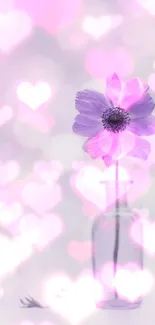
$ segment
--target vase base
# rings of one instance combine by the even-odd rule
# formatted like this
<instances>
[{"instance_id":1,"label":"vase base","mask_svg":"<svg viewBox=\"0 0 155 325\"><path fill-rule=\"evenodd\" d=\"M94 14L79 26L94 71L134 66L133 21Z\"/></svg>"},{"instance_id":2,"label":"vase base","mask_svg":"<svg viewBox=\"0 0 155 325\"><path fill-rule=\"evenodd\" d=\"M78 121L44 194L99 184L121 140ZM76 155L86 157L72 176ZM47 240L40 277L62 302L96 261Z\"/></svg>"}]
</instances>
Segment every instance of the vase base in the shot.
<instances>
[{"instance_id":1,"label":"vase base","mask_svg":"<svg viewBox=\"0 0 155 325\"><path fill-rule=\"evenodd\" d=\"M132 302L134 303L129 302L125 300L121 300L119 299L117 300L101 301L96 303L97 308L107 309L118 310L126 310L139 308L142 302L143 301Z\"/></svg>"}]
</instances>

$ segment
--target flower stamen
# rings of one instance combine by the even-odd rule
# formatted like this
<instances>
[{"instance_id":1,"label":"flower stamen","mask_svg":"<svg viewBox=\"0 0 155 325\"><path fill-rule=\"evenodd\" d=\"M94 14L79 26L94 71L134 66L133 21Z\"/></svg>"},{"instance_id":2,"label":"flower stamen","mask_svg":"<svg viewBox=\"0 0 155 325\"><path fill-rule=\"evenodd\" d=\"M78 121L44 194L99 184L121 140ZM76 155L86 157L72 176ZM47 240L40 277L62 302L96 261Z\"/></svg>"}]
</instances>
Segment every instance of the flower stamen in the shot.
<instances>
[{"instance_id":1,"label":"flower stamen","mask_svg":"<svg viewBox=\"0 0 155 325\"><path fill-rule=\"evenodd\" d=\"M129 123L130 123L130 118L129 113L125 110L119 107L114 107L116 108L111 108L107 110L103 113L101 117L103 126L107 131L113 132L115 133L124 131Z\"/></svg>"}]
</instances>

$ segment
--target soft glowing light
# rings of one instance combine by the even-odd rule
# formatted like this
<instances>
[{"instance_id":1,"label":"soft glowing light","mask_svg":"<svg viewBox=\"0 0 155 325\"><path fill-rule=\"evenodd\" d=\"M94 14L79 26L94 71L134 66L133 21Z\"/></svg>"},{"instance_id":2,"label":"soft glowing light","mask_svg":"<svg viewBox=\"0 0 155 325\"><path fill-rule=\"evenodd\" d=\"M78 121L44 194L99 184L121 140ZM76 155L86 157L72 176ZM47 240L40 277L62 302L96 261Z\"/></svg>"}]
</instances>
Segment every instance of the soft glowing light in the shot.
<instances>
[{"instance_id":1,"label":"soft glowing light","mask_svg":"<svg viewBox=\"0 0 155 325\"><path fill-rule=\"evenodd\" d=\"M30 207L37 213L40 215L46 213L59 203L61 199L61 191L60 187L56 184L52 185L43 184L32 182L24 186L23 190L22 191L22 197L25 203Z\"/></svg>"},{"instance_id":2,"label":"soft glowing light","mask_svg":"<svg viewBox=\"0 0 155 325\"><path fill-rule=\"evenodd\" d=\"M68 246L68 251L71 257L72 257L82 263L85 262L90 259L91 255L91 242L80 242L72 241L74 242L70 242Z\"/></svg>"},{"instance_id":3,"label":"soft glowing light","mask_svg":"<svg viewBox=\"0 0 155 325\"><path fill-rule=\"evenodd\" d=\"M104 50L98 49L94 49L86 53L85 62L85 67L88 73L92 76L96 78L105 78L113 74L114 70L118 75L124 77L129 74L133 73L134 67L134 63L132 58L129 52L128 52L124 49L120 48L122 49L115 50L111 52L105 52Z\"/></svg>"},{"instance_id":4,"label":"soft glowing light","mask_svg":"<svg viewBox=\"0 0 155 325\"><path fill-rule=\"evenodd\" d=\"M138 298L147 294L152 288L154 283L153 278L151 273L144 269L140 269L138 265L133 263L129 263L125 265L117 265L117 270L115 276L114 275L114 266L112 262L111 263L107 263L101 268L100 272L100 276L102 283L105 295L106 295L106 293L114 291L116 289L119 296L123 298L132 302L137 300Z\"/></svg>"},{"instance_id":5,"label":"soft glowing light","mask_svg":"<svg viewBox=\"0 0 155 325\"><path fill-rule=\"evenodd\" d=\"M51 128L54 126L55 122L52 116L46 108L42 106L36 110L35 111L26 106L20 104L19 108L18 109L18 121L20 121L22 125L22 121L24 124L29 126L35 130L35 129L43 133L46 133L50 132ZM33 142L33 139L31 139L31 142Z\"/></svg>"},{"instance_id":6,"label":"soft glowing light","mask_svg":"<svg viewBox=\"0 0 155 325\"><path fill-rule=\"evenodd\" d=\"M30 321L25 320L21 322L20 325L36 325L34 323Z\"/></svg>"},{"instance_id":7,"label":"soft glowing light","mask_svg":"<svg viewBox=\"0 0 155 325\"><path fill-rule=\"evenodd\" d=\"M5 2L2 0L0 0L0 11L5 13L6 12L11 11L13 8L13 0L6 0Z\"/></svg>"},{"instance_id":8,"label":"soft glowing light","mask_svg":"<svg viewBox=\"0 0 155 325\"><path fill-rule=\"evenodd\" d=\"M154 0L136 0L139 4L151 14L154 15L155 13L155 4Z\"/></svg>"},{"instance_id":9,"label":"soft glowing light","mask_svg":"<svg viewBox=\"0 0 155 325\"><path fill-rule=\"evenodd\" d=\"M111 29L112 25L112 20L110 16L103 16L96 18L97 17L87 16L84 20L82 26L84 31L88 33L93 36L93 37L97 39L101 37L101 36L105 34Z\"/></svg>"},{"instance_id":10,"label":"soft glowing light","mask_svg":"<svg viewBox=\"0 0 155 325\"><path fill-rule=\"evenodd\" d=\"M11 160L5 163L0 162L0 185L5 185L10 182L11 182L16 179L20 172L20 167L18 163L18 162Z\"/></svg>"},{"instance_id":11,"label":"soft glowing light","mask_svg":"<svg viewBox=\"0 0 155 325\"><path fill-rule=\"evenodd\" d=\"M23 209L20 203L19 202L15 202L9 205L8 205L4 203L0 209L0 224L5 225L9 225L20 218L21 217L23 213Z\"/></svg>"},{"instance_id":12,"label":"soft glowing light","mask_svg":"<svg viewBox=\"0 0 155 325\"><path fill-rule=\"evenodd\" d=\"M124 18L120 15L115 15L111 16L105 15L107 16L101 16L97 17L91 16L86 16L83 21L82 26L83 30L87 33L89 34L96 39L98 39L109 32L112 29L116 28L122 23L123 19Z\"/></svg>"},{"instance_id":13,"label":"soft glowing light","mask_svg":"<svg viewBox=\"0 0 155 325\"><path fill-rule=\"evenodd\" d=\"M55 240L59 237L62 232L63 228L63 225L60 219L57 215L51 214L43 215L45 216L41 219L37 218L38 217L32 214L30 214L22 217L20 221L19 227L20 233L25 239L29 244L34 246L40 251L44 249L47 245Z\"/></svg>"},{"instance_id":14,"label":"soft glowing light","mask_svg":"<svg viewBox=\"0 0 155 325\"><path fill-rule=\"evenodd\" d=\"M32 0L34 1L28 0L14 0L14 4L16 8L22 9L26 11L34 21L36 25L38 25L46 30L50 33L54 34L60 31L69 26L80 16L83 6L83 2L80 0L73 0L75 1L69 0L59 0L55 1L51 0L46 0L46 3L42 0L39 1L39 8L38 5L38 0Z\"/></svg>"},{"instance_id":15,"label":"soft glowing light","mask_svg":"<svg viewBox=\"0 0 155 325\"><path fill-rule=\"evenodd\" d=\"M73 161L72 164L72 168L77 171L78 171L83 167L88 164L85 163L87 162L81 161Z\"/></svg>"},{"instance_id":16,"label":"soft glowing light","mask_svg":"<svg viewBox=\"0 0 155 325\"><path fill-rule=\"evenodd\" d=\"M0 109L0 126L2 126L6 123L12 118L13 114L13 109L9 106L2 106Z\"/></svg>"},{"instance_id":17,"label":"soft glowing light","mask_svg":"<svg viewBox=\"0 0 155 325\"><path fill-rule=\"evenodd\" d=\"M112 181L116 180L115 179L115 170L114 166L112 166L105 171L104 172L100 170L100 169L90 165L89 165L80 169L76 174L71 180L72 185L82 197L82 198L87 200L96 205L99 209L104 210L111 204L115 201L115 192L114 187L111 192L111 196L107 199L106 194L106 186L104 183ZM119 168L120 180L128 180L130 179L127 172L121 167ZM122 196L129 189L121 188L120 189L120 196Z\"/></svg>"},{"instance_id":18,"label":"soft glowing light","mask_svg":"<svg viewBox=\"0 0 155 325\"><path fill-rule=\"evenodd\" d=\"M0 236L0 261L1 265L0 272L0 277L4 276L8 273L13 272L17 266L31 256L32 252L32 248L29 244L29 243L24 240L24 238L17 237L16 239L12 240L9 239L3 236Z\"/></svg>"},{"instance_id":19,"label":"soft glowing light","mask_svg":"<svg viewBox=\"0 0 155 325\"><path fill-rule=\"evenodd\" d=\"M61 175L63 171L63 168L62 164L58 161L54 161L54 160L49 162L45 161L39 161L35 163L34 168L34 173L43 181L47 184L53 184L53 182L57 181Z\"/></svg>"},{"instance_id":20,"label":"soft glowing light","mask_svg":"<svg viewBox=\"0 0 155 325\"><path fill-rule=\"evenodd\" d=\"M32 30L32 22L30 18L24 11L20 11L14 10L15 11L10 11L6 13L0 13L0 50L3 52L9 52L17 45L22 41L29 36Z\"/></svg>"},{"instance_id":21,"label":"soft glowing light","mask_svg":"<svg viewBox=\"0 0 155 325\"><path fill-rule=\"evenodd\" d=\"M48 321L47 322L46 320L42 322L38 325L54 325L52 322Z\"/></svg>"},{"instance_id":22,"label":"soft glowing light","mask_svg":"<svg viewBox=\"0 0 155 325\"><path fill-rule=\"evenodd\" d=\"M44 103L48 101L50 98L52 93L51 90L50 86L47 83L43 82L39 81L41 82L37 82L36 85L32 85L31 83L27 82L22 82L17 88L17 94L20 100L27 105L32 109L35 110Z\"/></svg>"},{"instance_id":23,"label":"soft glowing light","mask_svg":"<svg viewBox=\"0 0 155 325\"><path fill-rule=\"evenodd\" d=\"M71 323L76 324L80 322L90 315L96 309L93 295L94 289L94 279L89 275L83 274L76 280L78 281L73 282L68 278L64 276L56 276L48 280L45 286L45 299L47 304L55 311ZM96 286L96 294L98 297L100 292Z\"/></svg>"},{"instance_id":24,"label":"soft glowing light","mask_svg":"<svg viewBox=\"0 0 155 325\"><path fill-rule=\"evenodd\" d=\"M133 223L131 227L131 236L134 241L140 246L144 248L150 255L154 255L155 253L155 222L151 222L148 218L141 216L143 217L139 218L135 221Z\"/></svg>"},{"instance_id":25,"label":"soft glowing light","mask_svg":"<svg viewBox=\"0 0 155 325\"><path fill-rule=\"evenodd\" d=\"M135 301L140 297L145 295L151 290L153 283L153 278L149 272L145 270L138 270L133 272L126 269L122 269L117 272L115 279L115 286L119 295L128 300L132 302Z\"/></svg>"},{"instance_id":26,"label":"soft glowing light","mask_svg":"<svg viewBox=\"0 0 155 325\"><path fill-rule=\"evenodd\" d=\"M57 36L58 43L62 50L67 51L65 50L75 51L79 51L85 49L88 43L89 39L89 35L85 33L84 34L82 30L76 30L74 27L70 32L66 32L66 30L62 35L62 33Z\"/></svg>"}]
</instances>

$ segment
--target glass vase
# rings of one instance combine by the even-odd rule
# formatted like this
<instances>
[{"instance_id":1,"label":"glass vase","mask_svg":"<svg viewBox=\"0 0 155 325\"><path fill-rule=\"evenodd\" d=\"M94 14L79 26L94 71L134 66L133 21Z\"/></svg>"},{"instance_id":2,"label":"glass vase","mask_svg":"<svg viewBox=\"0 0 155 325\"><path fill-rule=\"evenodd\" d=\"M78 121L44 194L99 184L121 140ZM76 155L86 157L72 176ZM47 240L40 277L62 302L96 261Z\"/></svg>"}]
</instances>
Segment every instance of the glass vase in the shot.
<instances>
[{"instance_id":1,"label":"glass vase","mask_svg":"<svg viewBox=\"0 0 155 325\"><path fill-rule=\"evenodd\" d=\"M137 215L129 206L127 198L127 190L126 192L127 181L118 183L120 190L125 193L119 201L119 207L116 211L116 206L109 208L105 213L95 220L92 230L92 258L94 277L100 288L100 294L96 301L97 307L105 309L131 309L139 307L142 301L142 297L137 291L134 274L143 268L143 254L142 245L138 246L136 245L131 237L130 230L133 223L137 219ZM107 196L114 196L115 186L116 182L106 182ZM140 234L141 242L142 244L142 229L140 229Z\"/></svg>"}]
</instances>

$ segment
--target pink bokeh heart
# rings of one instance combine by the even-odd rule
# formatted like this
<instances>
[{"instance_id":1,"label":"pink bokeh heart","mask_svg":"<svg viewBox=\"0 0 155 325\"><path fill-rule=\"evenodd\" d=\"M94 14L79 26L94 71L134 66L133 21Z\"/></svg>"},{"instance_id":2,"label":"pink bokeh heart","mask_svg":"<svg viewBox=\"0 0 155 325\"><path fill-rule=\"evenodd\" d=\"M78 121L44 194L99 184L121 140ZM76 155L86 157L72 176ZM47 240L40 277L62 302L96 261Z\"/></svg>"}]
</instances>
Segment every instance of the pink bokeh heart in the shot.
<instances>
[{"instance_id":1,"label":"pink bokeh heart","mask_svg":"<svg viewBox=\"0 0 155 325\"><path fill-rule=\"evenodd\" d=\"M20 172L20 165L15 161L11 160L4 163L0 162L0 185L5 185L9 183L10 182L11 182L16 179Z\"/></svg>"},{"instance_id":2,"label":"pink bokeh heart","mask_svg":"<svg viewBox=\"0 0 155 325\"><path fill-rule=\"evenodd\" d=\"M79 16L83 8L83 1L81 0L73 0L75 1L69 0L56 0L58 1L52 0L46 0L46 2L43 0L39 0L39 8L38 5L38 0L14 0L14 5L16 8L25 10L30 16L33 20L37 26L39 26L43 28L48 32L54 34L58 32L71 25Z\"/></svg>"},{"instance_id":3,"label":"pink bokeh heart","mask_svg":"<svg viewBox=\"0 0 155 325\"><path fill-rule=\"evenodd\" d=\"M49 305L53 311L59 314L67 320L72 324L77 324L83 321L93 313L96 309L94 298L94 281L93 277L89 274L85 274L83 273L74 281L68 277L64 275L55 275L45 283L45 288L44 295L45 303Z\"/></svg>"},{"instance_id":4,"label":"pink bokeh heart","mask_svg":"<svg viewBox=\"0 0 155 325\"><path fill-rule=\"evenodd\" d=\"M17 88L17 95L20 100L25 104L35 111L38 108L43 104L49 101L50 98L52 94L52 92L50 87L47 82L39 81L34 85L28 82L21 82Z\"/></svg>"},{"instance_id":5,"label":"pink bokeh heart","mask_svg":"<svg viewBox=\"0 0 155 325\"><path fill-rule=\"evenodd\" d=\"M142 217L137 220L134 221L131 226L131 236L134 241L140 246L144 248L150 255L154 255L155 253L155 222L152 221L147 218L142 216ZM143 237L141 237L141 236L141 231L143 235Z\"/></svg>"},{"instance_id":6,"label":"pink bokeh heart","mask_svg":"<svg viewBox=\"0 0 155 325\"><path fill-rule=\"evenodd\" d=\"M89 241L81 242L73 241L69 243L68 247L68 251L71 257L72 257L77 260L81 263L85 262L91 258L91 242Z\"/></svg>"},{"instance_id":7,"label":"pink bokeh heart","mask_svg":"<svg viewBox=\"0 0 155 325\"><path fill-rule=\"evenodd\" d=\"M53 184L53 182L57 181L61 175L63 170L62 164L58 161L54 161L54 160L52 161L48 161L50 162L44 161L37 161L34 165L34 173L43 181L47 184Z\"/></svg>"},{"instance_id":8,"label":"pink bokeh heart","mask_svg":"<svg viewBox=\"0 0 155 325\"><path fill-rule=\"evenodd\" d=\"M0 224L7 227L8 226L12 224L21 218L22 214L23 214L23 210L21 204L18 202L14 202L11 204L5 204L4 202L0 202L1 203L0 210Z\"/></svg>"},{"instance_id":9,"label":"pink bokeh heart","mask_svg":"<svg viewBox=\"0 0 155 325\"><path fill-rule=\"evenodd\" d=\"M61 198L61 188L57 184L51 185L43 184L35 182L31 182L24 186L24 187L22 191L22 197L25 204L26 204L34 210L37 214L41 215L48 212L50 210L60 202Z\"/></svg>"},{"instance_id":10,"label":"pink bokeh heart","mask_svg":"<svg viewBox=\"0 0 155 325\"><path fill-rule=\"evenodd\" d=\"M81 168L71 179L71 184L75 191L84 199L91 202L93 204L98 208L103 211L115 201L115 185L110 187L110 196L109 193L107 198L107 187L110 182L114 184L115 174L115 166L110 167L109 169L104 171L104 172L100 169L91 165L87 165L87 166ZM121 180L125 180L123 179L129 180L129 176L127 172L122 168L120 168L120 183L121 185ZM120 186L120 192L119 190L120 197L124 195L129 188L123 187Z\"/></svg>"},{"instance_id":11,"label":"pink bokeh heart","mask_svg":"<svg viewBox=\"0 0 155 325\"><path fill-rule=\"evenodd\" d=\"M9 53L16 46L22 41L29 36L32 30L32 22L29 16L23 11L14 10L6 13L0 13L0 49L2 52Z\"/></svg>"},{"instance_id":12,"label":"pink bokeh heart","mask_svg":"<svg viewBox=\"0 0 155 325\"><path fill-rule=\"evenodd\" d=\"M72 188L76 191L77 195L81 197L84 201L88 201L92 204L97 207L96 212L104 211L115 202L116 197L114 180L115 182L115 165L113 165L107 169L103 170L90 164L88 164L83 167L79 168L75 174L71 178L71 184ZM134 170L129 174L126 168L119 166L119 198L123 197L127 193L129 193L128 198L130 199L129 202L133 201L140 196L146 192L150 185L151 179L148 171L145 168L145 175L143 169L139 170ZM143 177L143 187L139 185ZM133 181L133 184L125 184L125 182Z\"/></svg>"},{"instance_id":13,"label":"pink bokeh heart","mask_svg":"<svg viewBox=\"0 0 155 325\"><path fill-rule=\"evenodd\" d=\"M13 111L11 107L9 106L2 106L0 109L0 126L2 126L6 123L11 119L13 115Z\"/></svg>"},{"instance_id":14,"label":"pink bokeh heart","mask_svg":"<svg viewBox=\"0 0 155 325\"><path fill-rule=\"evenodd\" d=\"M58 216L54 214L47 214L42 218L40 219L36 216L32 214L28 214L30 215L24 215L21 219L19 225L19 227L20 235L27 239L28 242L39 251L42 251L47 245L55 240L59 237L63 230L63 226L62 222Z\"/></svg>"}]
</instances>

